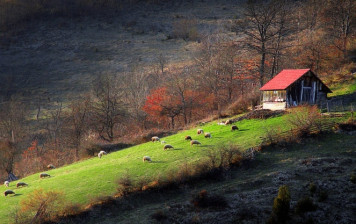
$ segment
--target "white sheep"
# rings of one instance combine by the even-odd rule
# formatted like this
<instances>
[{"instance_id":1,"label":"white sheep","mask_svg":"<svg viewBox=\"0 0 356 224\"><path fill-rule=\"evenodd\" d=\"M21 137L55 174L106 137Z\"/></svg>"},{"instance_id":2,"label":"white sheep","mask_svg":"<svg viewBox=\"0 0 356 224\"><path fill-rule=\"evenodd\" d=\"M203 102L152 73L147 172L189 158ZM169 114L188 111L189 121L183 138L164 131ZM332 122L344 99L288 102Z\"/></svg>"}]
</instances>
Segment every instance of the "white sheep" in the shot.
<instances>
[{"instance_id":1,"label":"white sheep","mask_svg":"<svg viewBox=\"0 0 356 224\"><path fill-rule=\"evenodd\" d=\"M233 122L233 121L229 119L225 121L225 125L232 124Z\"/></svg>"},{"instance_id":2,"label":"white sheep","mask_svg":"<svg viewBox=\"0 0 356 224\"><path fill-rule=\"evenodd\" d=\"M28 186L29 185L23 182L18 182L16 185L17 188L20 187Z\"/></svg>"},{"instance_id":3,"label":"white sheep","mask_svg":"<svg viewBox=\"0 0 356 224\"><path fill-rule=\"evenodd\" d=\"M201 145L201 143L200 142L196 140L192 140L190 143L191 147L193 145Z\"/></svg>"},{"instance_id":4,"label":"white sheep","mask_svg":"<svg viewBox=\"0 0 356 224\"><path fill-rule=\"evenodd\" d=\"M227 125L223 122L219 122L216 124L221 125Z\"/></svg>"},{"instance_id":5,"label":"white sheep","mask_svg":"<svg viewBox=\"0 0 356 224\"><path fill-rule=\"evenodd\" d=\"M50 164L46 167L49 169L55 169L56 167L52 164Z\"/></svg>"},{"instance_id":6,"label":"white sheep","mask_svg":"<svg viewBox=\"0 0 356 224\"><path fill-rule=\"evenodd\" d=\"M161 144L165 144L167 142L165 141L161 141Z\"/></svg>"},{"instance_id":7,"label":"white sheep","mask_svg":"<svg viewBox=\"0 0 356 224\"><path fill-rule=\"evenodd\" d=\"M10 182L9 181L5 181L4 184L6 187L9 187Z\"/></svg>"},{"instance_id":8,"label":"white sheep","mask_svg":"<svg viewBox=\"0 0 356 224\"><path fill-rule=\"evenodd\" d=\"M206 138L211 138L212 137L211 133L205 133L204 136Z\"/></svg>"},{"instance_id":9,"label":"white sheep","mask_svg":"<svg viewBox=\"0 0 356 224\"><path fill-rule=\"evenodd\" d=\"M172 145L168 144L166 144L163 149L165 150L170 148L174 149L174 147Z\"/></svg>"},{"instance_id":10,"label":"white sheep","mask_svg":"<svg viewBox=\"0 0 356 224\"><path fill-rule=\"evenodd\" d=\"M203 129L198 129L197 132L198 136L199 135L204 133Z\"/></svg>"},{"instance_id":11,"label":"white sheep","mask_svg":"<svg viewBox=\"0 0 356 224\"><path fill-rule=\"evenodd\" d=\"M11 190L6 190L4 193L5 197L6 196L10 194L14 194L15 196L15 192Z\"/></svg>"},{"instance_id":12,"label":"white sheep","mask_svg":"<svg viewBox=\"0 0 356 224\"><path fill-rule=\"evenodd\" d=\"M160 138L156 136L154 136L151 138L152 142L160 142Z\"/></svg>"},{"instance_id":13,"label":"white sheep","mask_svg":"<svg viewBox=\"0 0 356 224\"><path fill-rule=\"evenodd\" d=\"M99 159L100 158L104 155L106 155L108 154L104 151L100 151L98 154Z\"/></svg>"},{"instance_id":14,"label":"white sheep","mask_svg":"<svg viewBox=\"0 0 356 224\"><path fill-rule=\"evenodd\" d=\"M148 156L144 156L143 158L143 162L148 161L148 162L152 162L151 158Z\"/></svg>"},{"instance_id":15,"label":"white sheep","mask_svg":"<svg viewBox=\"0 0 356 224\"><path fill-rule=\"evenodd\" d=\"M40 176L40 178L51 177L49 174L45 173L41 173Z\"/></svg>"}]
</instances>

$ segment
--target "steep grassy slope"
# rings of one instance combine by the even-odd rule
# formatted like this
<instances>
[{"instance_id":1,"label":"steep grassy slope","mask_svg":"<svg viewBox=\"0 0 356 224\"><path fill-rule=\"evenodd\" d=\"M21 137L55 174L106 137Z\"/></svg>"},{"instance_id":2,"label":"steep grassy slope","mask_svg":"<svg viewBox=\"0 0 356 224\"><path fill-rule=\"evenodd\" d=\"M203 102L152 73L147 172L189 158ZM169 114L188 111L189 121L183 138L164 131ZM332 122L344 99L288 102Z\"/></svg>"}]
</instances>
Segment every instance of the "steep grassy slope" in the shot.
<instances>
[{"instance_id":1,"label":"steep grassy slope","mask_svg":"<svg viewBox=\"0 0 356 224\"><path fill-rule=\"evenodd\" d=\"M204 157L207 150L216 146L230 142L240 145L242 149L260 144L259 136L264 136L267 128L275 128L279 127L283 130L289 128L285 123L285 117L278 117L265 120L245 120L235 123L239 126L239 131L232 132L229 126L224 126L218 125L214 122L201 126L205 131L212 133L212 139L205 139L204 136L196 134L196 128L180 132L177 134L163 138L166 142L173 145L176 149L164 151L162 144L149 142L110 154L100 159L96 157L47 172L53 177L45 179L40 179L38 174L31 175L21 180L29 184L29 187L19 189L15 189L15 183L11 183L10 188L16 191L17 196L4 197L0 197L0 223L7 223L10 218L10 214L21 199L25 198L32 191L39 188L57 190L61 191L66 195L66 200L83 204L88 203L92 199L99 196L113 195L115 193L117 186L116 180L122 175L127 173L135 180L141 176L153 177L159 174L163 174L170 170L174 170L185 161L192 162L196 161ZM202 144L201 146L190 146L188 141L183 140L185 135L191 135L193 139L199 140ZM142 163L142 157L146 155L151 156L153 163ZM0 186L2 192L7 188Z\"/></svg>"},{"instance_id":2,"label":"steep grassy slope","mask_svg":"<svg viewBox=\"0 0 356 224\"><path fill-rule=\"evenodd\" d=\"M291 197L291 209L290 214L291 218L287 223L309 223L305 220L314 223L356 223L355 209L356 185L350 181L351 174L356 171L356 140L355 135L341 134L325 134L316 138L306 139L302 142L284 147L270 147L257 154L255 161L251 163L249 167L244 167L233 169L224 181L203 181L179 190L160 192L153 195L140 195L123 200L120 204L129 204L124 209L118 205L114 205L108 209L103 208L100 212L100 216L95 212L88 216L86 223L94 224L99 222L103 224L124 223L158 223L150 216L155 213L162 214L163 223L265 223L271 213L274 197L276 197L279 186L286 184L290 187ZM221 209L197 209L189 202L192 198L192 192L198 192L204 189L211 194L216 194L224 196L229 204L229 208ZM317 206L317 210L300 216L294 214L296 202L300 199L310 194L308 186L312 182L316 185L317 191L311 198ZM323 200L319 199L320 190L326 192L327 198Z\"/></svg>"}]
</instances>

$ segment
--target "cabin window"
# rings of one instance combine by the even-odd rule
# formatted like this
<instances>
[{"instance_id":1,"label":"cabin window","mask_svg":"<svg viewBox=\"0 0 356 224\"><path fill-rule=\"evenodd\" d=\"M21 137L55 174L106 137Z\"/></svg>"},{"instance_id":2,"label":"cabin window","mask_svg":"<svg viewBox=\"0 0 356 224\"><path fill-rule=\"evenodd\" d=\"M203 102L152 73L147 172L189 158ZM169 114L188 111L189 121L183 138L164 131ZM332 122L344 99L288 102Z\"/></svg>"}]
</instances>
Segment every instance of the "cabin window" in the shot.
<instances>
[{"instance_id":1,"label":"cabin window","mask_svg":"<svg viewBox=\"0 0 356 224\"><path fill-rule=\"evenodd\" d=\"M264 91L263 94L263 101L266 102L282 102L286 101L286 91L284 90L279 90L277 91Z\"/></svg>"}]
</instances>

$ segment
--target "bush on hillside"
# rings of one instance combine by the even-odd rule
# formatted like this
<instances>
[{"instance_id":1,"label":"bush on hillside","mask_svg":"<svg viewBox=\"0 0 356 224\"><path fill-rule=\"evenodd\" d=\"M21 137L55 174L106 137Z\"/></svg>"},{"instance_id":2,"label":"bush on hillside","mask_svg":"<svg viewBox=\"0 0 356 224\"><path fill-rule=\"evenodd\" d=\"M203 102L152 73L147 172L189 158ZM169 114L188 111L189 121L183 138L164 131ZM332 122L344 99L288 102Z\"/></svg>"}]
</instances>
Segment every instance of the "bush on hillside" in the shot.
<instances>
[{"instance_id":1,"label":"bush on hillside","mask_svg":"<svg viewBox=\"0 0 356 224\"><path fill-rule=\"evenodd\" d=\"M319 194L318 201L321 202L325 201L328 197L328 192L324 190L320 191Z\"/></svg>"},{"instance_id":2,"label":"bush on hillside","mask_svg":"<svg viewBox=\"0 0 356 224\"><path fill-rule=\"evenodd\" d=\"M297 202L295 209L296 213L300 215L306 212L315 211L317 207L313 202L311 198L310 197L306 197L301 199Z\"/></svg>"},{"instance_id":3,"label":"bush on hillside","mask_svg":"<svg viewBox=\"0 0 356 224\"><path fill-rule=\"evenodd\" d=\"M173 25L173 37L177 38L181 38L185 40L188 40L195 41L199 39L199 34L197 28L197 22L195 19L191 19L185 18L184 19L180 19L174 22Z\"/></svg>"},{"instance_id":4,"label":"bush on hillside","mask_svg":"<svg viewBox=\"0 0 356 224\"><path fill-rule=\"evenodd\" d=\"M226 200L223 196L219 195L209 195L207 191L206 190L202 190L197 194L193 195L191 202L196 208L211 208L220 209L228 207L228 204Z\"/></svg>"},{"instance_id":5,"label":"bush on hillside","mask_svg":"<svg viewBox=\"0 0 356 224\"><path fill-rule=\"evenodd\" d=\"M289 188L287 185L282 185L279 189L277 197L274 200L271 216L267 222L268 223L285 223L288 217L288 215L290 207L290 200L291 198Z\"/></svg>"},{"instance_id":6,"label":"bush on hillside","mask_svg":"<svg viewBox=\"0 0 356 224\"><path fill-rule=\"evenodd\" d=\"M159 222L161 222L168 219L168 216L165 211L161 210L158 210L154 212L151 216L151 218Z\"/></svg>"},{"instance_id":7,"label":"bush on hillside","mask_svg":"<svg viewBox=\"0 0 356 224\"><path fill-rule=\"evenodd\" d=\"M309 134L313 131L321 131L321 115L319 110L317 106L316 105L312 106L306 105L305 106L301 106L293 108L290 111L290 116L287 117L287 122L291 125L293 129L297 131L295 134L302 137Z\"/></svg>"},{"instance_id":8,"label":"bush on hillside","mask_svg":"<svg viewBox=\"0 0 356 224\"><path fill-rule=\"evenodd\" d=\"M312 197L316 192L317 188L315 184L312 182L309 184L309 190Z\"/></svg>"},{"instance_id":9,"label":"bush on hillside","mask_svg":"<svg viewBox=\"0 0 356 224\"><path fill-rule=\"evenodd\" d=\"M20 203L20 210L16 213L14 223L28 223L39 224L51 220L61 213L64 205L64 196L62 192L56 191L45 191L42 189L37 189L32 192L28 194L26 198L22 199Z\"/></svg>"},{"instance_id":10,"label":"bush on hillside","mask_svg":"<svg viewBox=\"0 0 356 224\"><path fill-rule=\"evenodd\" d=\"M128 173L129 172L127 172L122 175L121 176L117 181L118 186L117 191L118 195L121 196L125 196L132 192L134 188L132 178Z\"/></svg>"}]
</instances>

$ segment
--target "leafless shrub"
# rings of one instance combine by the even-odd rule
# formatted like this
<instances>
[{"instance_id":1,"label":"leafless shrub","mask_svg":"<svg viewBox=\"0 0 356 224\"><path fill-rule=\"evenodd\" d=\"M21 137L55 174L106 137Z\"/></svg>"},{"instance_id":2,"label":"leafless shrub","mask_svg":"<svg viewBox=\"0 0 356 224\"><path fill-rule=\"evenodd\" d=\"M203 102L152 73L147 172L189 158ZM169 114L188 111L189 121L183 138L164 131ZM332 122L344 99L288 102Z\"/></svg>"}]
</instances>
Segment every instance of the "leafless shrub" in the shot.
<instances>
[{"instance_id":1,"label":"leafless shrub","mask_svg":"<svg viewBox=\"0 0 356 224\"><path fill-rule=\"evenodd\" d=\"M15 217L14 223L18 224L23 223L32 223L39 224L49 220L53 219L62 211L64 203L64 198L63 193L56 191L45 191L42 189L35 190L22 200L20 204L20 208L17 213Z\"/></svg>"},{"instance_id":2,"label":"leafless shrub","mask_svg":"<svg viewBox=\"0 0 356 224\"><path fill-rule=\"evenodd\" d=\"M304 105L306 106L301 106L291 109L291 113L290 114L287 118L287 122L291 125L294 130L296 130L298 135L300 136L304 136L310 134L313 128L314 129L320 132L321 126L321 115L316 105L312 106Z\"/></svg>"},{"instance_id":3,"label":"leafless shrub","mask_svg":"<svg viewBox=\"0 0 356 224\"><path fill-rule=\"evenodd\" d=\"M193 195L191 202L196 208L211 208L220 209L228 207L228 204L226 200L223 196L219 195L217 195L211 194L210 196L206 190L202 190L197 194Z\"/></svg>"},{"instance_id":4,"label":"leafless shrub","mask_svg":"<svg viewBox=\"0 0 356 224\"><path fill-rule=\"evenodd\" d=\"M127 171L117 180L118 187L117 190L117 192L119 196L125 196L132 192L134 188L133 182L131 177Z\"/></svg>"},{"instance_id":5,"label":"leafless shrub","mask_svg":"<svg viewBox=\"0 0 356 224\"><path fill-rule=\"evenodd\" d=\"M185 18L184 19L180 19L174 22L173 25L173 36L176 38L181 38L185 40L198 40L199 36L199 34L197 28L197 22L195 19L191 19Z\"/></svg>"},{"instance_id":6,"label":"leafless shrub","mask_svg":"<svg viewBox=\"0 0 356 224\"><path fill-rule=\"evenodd\" d=\"M223 145L215 149L208 150L207 152L207 156L209 160L211 169L212 168L227 169L232 165L237 163L241 160L242 156L240 148L236 145L235 145L229 144L231 145Z\"/></svg>"}]
</instances>

